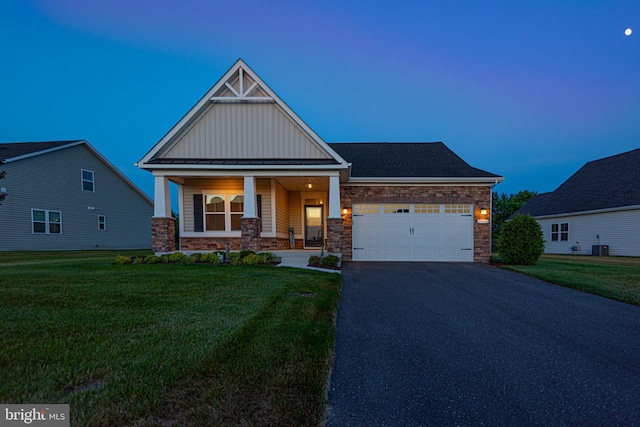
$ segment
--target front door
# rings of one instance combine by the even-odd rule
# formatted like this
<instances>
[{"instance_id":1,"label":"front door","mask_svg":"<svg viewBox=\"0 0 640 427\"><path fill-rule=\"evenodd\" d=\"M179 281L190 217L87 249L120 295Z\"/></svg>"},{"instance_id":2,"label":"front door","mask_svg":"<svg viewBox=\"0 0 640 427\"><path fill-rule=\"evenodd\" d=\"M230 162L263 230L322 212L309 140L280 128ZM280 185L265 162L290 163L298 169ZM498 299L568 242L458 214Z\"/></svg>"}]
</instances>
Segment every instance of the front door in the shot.
<instances>
[{"instance_id":1,"label":"front door","mask_svg":"<svg viewBox=\"0 0 640 427\"><path fill-rule=\"evenodd\" d=\"M305 213L304 217L305 225L305 247L322 247L324 239L323 230L323 205L311 206L305 205Z\"/></svg>"}]
</instances>

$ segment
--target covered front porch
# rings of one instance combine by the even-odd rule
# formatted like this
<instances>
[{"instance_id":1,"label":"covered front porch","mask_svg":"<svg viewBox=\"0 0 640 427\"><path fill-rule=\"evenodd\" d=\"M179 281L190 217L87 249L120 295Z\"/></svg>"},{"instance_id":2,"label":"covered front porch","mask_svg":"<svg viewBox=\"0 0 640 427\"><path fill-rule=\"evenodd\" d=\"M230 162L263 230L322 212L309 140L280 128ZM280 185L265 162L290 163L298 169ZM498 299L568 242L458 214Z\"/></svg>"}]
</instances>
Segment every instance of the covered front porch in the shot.
<instances>
[{"instance_id":1,"label":"covered front porch","mask_svg":"<svg viewBox=\"0 0 640 427\"><path fill-rule=\"evenodd\" d=\"M298 171L221 171L198 174L191 173L155 176L155 206L152 221L154 252L168 252L179 249L185 251L209 251L224 250L228 242L232 250L269 251L291 249L323 249L328 253L340 253L342 249L342 222L340 199L340 177L338 171L316 170ZM177 183L178 193L179 219L176 223L171 216L169 182ZM174 242L174 226L179 227L179 242L177 248Z\"/></svg>"}]
</instances>

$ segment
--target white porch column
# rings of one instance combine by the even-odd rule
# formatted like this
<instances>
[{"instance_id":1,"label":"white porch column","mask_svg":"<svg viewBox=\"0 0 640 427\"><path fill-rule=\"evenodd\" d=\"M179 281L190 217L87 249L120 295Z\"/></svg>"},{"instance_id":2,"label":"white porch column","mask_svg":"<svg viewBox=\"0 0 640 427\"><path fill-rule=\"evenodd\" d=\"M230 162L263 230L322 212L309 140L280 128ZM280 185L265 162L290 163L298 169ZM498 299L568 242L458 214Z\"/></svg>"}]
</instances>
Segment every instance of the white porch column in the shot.
<instances>
[{"instance_id":1,"label":"white porch column","mask_svg":"<svg viewBox=\"0 0 640 427\"><path fill-rule=\"evenodd\" d=\"M340 207L340 187L339 176L329 176L329 213L328 218L341 218Z\"/></svg>"},{"instance_id":2,"label":"white porch column","mask_svg":"<svg viewBox=\"0 0 640 427\"><path fill-rule=\"evenodd\" d=\"M154 217L171 217L170 197L169 186L169 178L162 176L155 176L154 187Z\"/></svg>"},{"instance_id":3,"label":"white porch column","mask_svg":"<svg viewBox=\"0 0 640 427\"><path fill-rule=\"evenodd\" d=\"M257 218L256 207L255 176L244 176L244 213L243 218Z\"/></svg>"}]
</instances>

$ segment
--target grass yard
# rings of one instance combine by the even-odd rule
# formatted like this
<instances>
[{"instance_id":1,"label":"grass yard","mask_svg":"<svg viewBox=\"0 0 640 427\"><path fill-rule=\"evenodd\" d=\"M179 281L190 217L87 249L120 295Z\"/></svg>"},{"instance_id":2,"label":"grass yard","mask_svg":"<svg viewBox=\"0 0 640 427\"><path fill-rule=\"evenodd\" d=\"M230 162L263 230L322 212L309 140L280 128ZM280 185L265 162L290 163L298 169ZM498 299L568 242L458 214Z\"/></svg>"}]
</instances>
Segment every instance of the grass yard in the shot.
<instances>
[{"instance_id":1,"label":"grass yard","mask_svg":"<svg viewBox=\"0 0 640 427\"><path fill-rule=\"evenodd\" d=\"M325 390L332 360L335 330L334 322L341 282L340 275L313 271L268 266L154 265L115 265L116 252L1 253L0 306L0 401L7 403L69 403L71 410L71 425L133 425L137 426L228 425L317 425L321 422L325 405ZM119 251L118 254L140 255L145 253Z\"/></svg>"},{"instance_id":2,"label":"grass yard","mask_svg":"<svg viewBox=\"0 0 640 427\"><path fill-rule=\"evenodd\" d=\"M539 279L632 304L640 305L640 258L634 257L602 257L559 255L543 255L535 266L502 266L508 269L520 272Z\"/></svg>"}]
</instances>

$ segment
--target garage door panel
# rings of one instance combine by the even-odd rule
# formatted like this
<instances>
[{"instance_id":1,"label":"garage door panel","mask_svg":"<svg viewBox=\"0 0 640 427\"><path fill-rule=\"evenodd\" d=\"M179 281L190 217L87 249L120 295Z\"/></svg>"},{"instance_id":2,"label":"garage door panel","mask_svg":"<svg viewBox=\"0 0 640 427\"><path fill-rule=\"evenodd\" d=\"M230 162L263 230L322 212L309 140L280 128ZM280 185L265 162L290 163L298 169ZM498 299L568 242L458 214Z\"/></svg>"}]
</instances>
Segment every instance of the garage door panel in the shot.
<instances>
[{"instance_id":1,"label":"garage door panel","mask_svg":"<svg viewBox=\"0 0 640 427\"><path fill-rule=\"evenodd\" d=\"M471 205L456 204L452 205L436 204L363 204L354 206L353 229L353 260L416 261L473 261L473 216L469 213L474 211Z\"/></svg>"}]
</instances>

